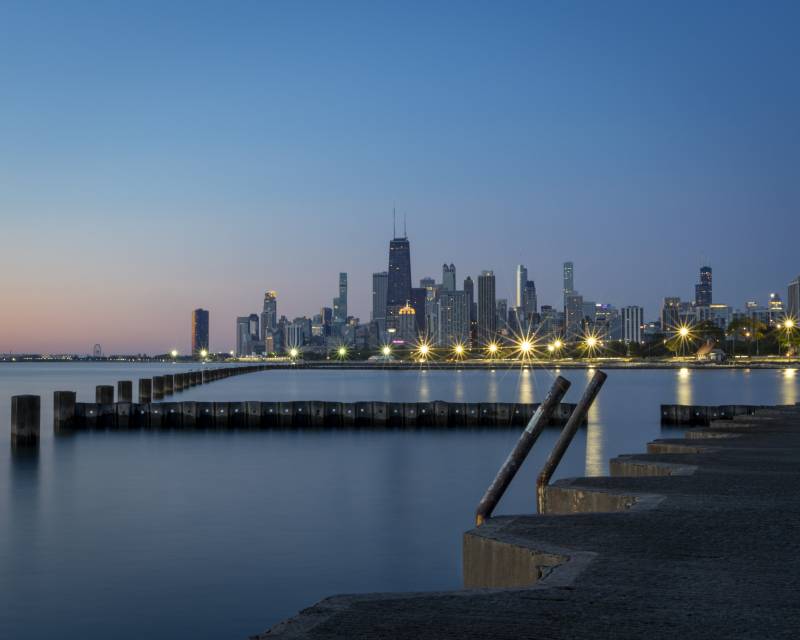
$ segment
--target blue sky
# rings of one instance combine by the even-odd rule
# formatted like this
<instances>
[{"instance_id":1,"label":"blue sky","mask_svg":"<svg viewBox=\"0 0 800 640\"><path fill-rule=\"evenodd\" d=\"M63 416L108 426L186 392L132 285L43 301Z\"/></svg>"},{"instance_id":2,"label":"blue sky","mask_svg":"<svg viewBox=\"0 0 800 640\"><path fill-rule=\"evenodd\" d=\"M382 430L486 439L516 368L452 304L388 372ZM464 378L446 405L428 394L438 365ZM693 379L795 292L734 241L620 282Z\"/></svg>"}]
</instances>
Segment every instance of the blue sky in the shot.
<instances>
[{"instance_id":1,"label":"blue sky","mask_svg":"<svg viewBox=\"0 0 800 640\"><path fill-rule=\"evenodd\" d=\"M701 262L715 267L715 299L735 305L779 291L800 272L797 249L800 190L800 47L796 35L800 6L793 2L504 2L500 3L30 2L0 4L0 337L0 350L88 350L95 341L117 351L187 348L191 308L211 309L212 348L231 347L235 315L258 310L264 289L278 289L280 313L311 315L335 295L338 271L350 273L352 312L368 319L371 272L386 269L392 205L407 215L414 277L440 276L442 262L455 262L459 279L491 267L498 275L498 295L511 297L515 263L526 263L543 303L559 303L561 262L575 261L576 286L588 299L620 305L641 304L652 319L663 295L690 296Z\"/></svg>"}]
</instances>

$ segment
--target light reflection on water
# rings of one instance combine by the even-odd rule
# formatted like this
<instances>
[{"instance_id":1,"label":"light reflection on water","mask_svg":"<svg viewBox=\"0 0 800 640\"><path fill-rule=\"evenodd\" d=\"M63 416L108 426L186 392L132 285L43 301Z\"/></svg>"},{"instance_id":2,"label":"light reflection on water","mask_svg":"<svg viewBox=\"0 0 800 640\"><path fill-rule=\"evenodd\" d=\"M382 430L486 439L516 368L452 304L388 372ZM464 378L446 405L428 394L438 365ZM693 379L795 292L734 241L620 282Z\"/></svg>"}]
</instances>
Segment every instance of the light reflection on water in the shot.
<instances>
[{"instance_id":1,"label":"light reflection on water","mask_svg":"<svg viewBox=\"0 0 800 640\"><path fill-rule=\"evenodd\" d=\"M247 637L327 595L346 592L451 589L460 587L461 534L471 526L475 505L519 436L519 428L454 429L406 431L120 432L92 432L55 439L52 434L52 390L75 389L81 402L91 400L95 385L163 373L163 367L111 365L0 365L0 594L0 639L33 640L49 637L139 639ZM643 451L648 440L684 431L659 427L659 403L712 404L790 404L800 400L799 374L755 369L744 371L608 371L608 380L554 477L607 474L609 457ZM434 369L402 372L293 370L238 376L178 394L175 400L270 400L539 402L550 387L557 372L532 369L448 372ZM11 454L8 444L9 395L25 393L42 394L42 441L38 455ZM501 514L533 511L535 478L560 431L546 429L497 510ZM559 373L573 382L565 400L576 403L592 375L590 371L565 369Z\"/></svg>"}]
</instances>

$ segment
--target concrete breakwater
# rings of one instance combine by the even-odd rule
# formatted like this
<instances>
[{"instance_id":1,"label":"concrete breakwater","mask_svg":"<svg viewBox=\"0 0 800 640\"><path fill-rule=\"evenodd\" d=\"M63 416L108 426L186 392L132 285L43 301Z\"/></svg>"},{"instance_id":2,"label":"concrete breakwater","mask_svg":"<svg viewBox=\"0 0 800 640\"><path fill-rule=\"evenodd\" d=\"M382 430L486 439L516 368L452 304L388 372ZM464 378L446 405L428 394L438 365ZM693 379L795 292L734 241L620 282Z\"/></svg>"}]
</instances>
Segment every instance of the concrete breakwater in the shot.
<instances>
[{"instance_id":1,"label":"concrete breakwater","mask_svg":"<svg viewBox=\"0 0 800 640\"><path fill-rule=\"evenodd\" d=\"M696 425L701 426L708 425L715 420L731 420L740 415L752 415L761 410L770 408L762 405L692 405L662 404L660 408L661 423L667 425Z\"/></svg>"},{"instance_id":2,"label":"concrete breakwater","mask_svg":"<svg viewBox=\"0 0 800 640\"><path fill-rule=\"evenodd\" d=\"M315 401L270 402L252 401L228 402L206 402L194 401L147 403L116 402L104 403L80 403L74 401L74 396L64 397L55 392L56 431L102 428L111 429L172 429L239 428L246 429L287 428L373 428L512 427L527 424L538 407L539 403L456 403L440 401L406 403L369 401L348 403ZM549 424L563 426L574 409L575 404L561 403L556 407Z\"/></svg>"},{"instance_id":3,"label":"concrete breakwater","mask_svg":"<svg viewBox=\"0 0 800 640\"><path fill-rule=\"evenodd\" d=\"M794 638L800 621L797 594L800 559L789 539L800 524L797 502L800 479L800 407L777 406L687 430L686 437L649 442L646 453L623 455L610 460L610 476L565 479L547 487L543 508L539 514L491 517L484 525L463 534L463 591L331 596L252 639L333 640L344 638L391 638L489 640L517 640L525 636L587 640L598 638Z\"/></svg>"}]
</instances>

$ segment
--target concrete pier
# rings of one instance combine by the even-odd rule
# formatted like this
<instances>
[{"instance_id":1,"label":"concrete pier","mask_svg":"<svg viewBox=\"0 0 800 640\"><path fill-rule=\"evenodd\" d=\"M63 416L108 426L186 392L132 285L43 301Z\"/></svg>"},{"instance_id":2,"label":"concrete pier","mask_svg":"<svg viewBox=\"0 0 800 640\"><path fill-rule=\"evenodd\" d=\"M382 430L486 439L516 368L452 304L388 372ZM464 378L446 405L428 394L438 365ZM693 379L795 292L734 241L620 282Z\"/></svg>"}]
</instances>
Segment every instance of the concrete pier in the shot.
<instances>
[{"instance_id":1,"label":"concrete pier","mask_svg":"<svg viewBox=\"0 0 800 640\"><path fill-rule=\"evenodd\" d=\"M793 536L800 528L800 409L776 409L711 422L707 428L692 430L692 438L656 441L647 453L622 456L611 462L612 476L562 480L546 487L544 514L495 517L463 535L464 591L346 595L329 597L256 638L282 640L352 638L381 638L515 640L528 637L579 640L603 638L706 639L794 638L800 625L798 601L800 562Z\"/></svg>"},{"instance_id":2,"label":"concrete pier","mask_svg":"<svg viewBox=\"0 0 800 640\"><path fill-rule=\"evenodd\" d=\"M40 433L40 396L34 395L19 395L11 397L11 428L10 433L12 446L19 447L34 446L38 445Z\"/></svg>"}]
</instances>

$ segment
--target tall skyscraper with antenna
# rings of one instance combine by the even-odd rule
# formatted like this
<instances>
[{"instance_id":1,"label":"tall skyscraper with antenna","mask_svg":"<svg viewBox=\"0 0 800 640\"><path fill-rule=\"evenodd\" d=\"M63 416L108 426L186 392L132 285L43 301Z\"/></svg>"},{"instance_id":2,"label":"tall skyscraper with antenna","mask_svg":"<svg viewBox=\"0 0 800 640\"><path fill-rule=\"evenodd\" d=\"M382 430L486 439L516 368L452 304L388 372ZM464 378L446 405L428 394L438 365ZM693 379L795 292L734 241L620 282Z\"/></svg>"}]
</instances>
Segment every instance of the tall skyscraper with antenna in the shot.
<instances>
[{"instance_id":1,"label":"tall skyscraper with antenna","mask_svg":"<svg viewBox=\"0 0 800 640\"><path fill-rule=\"evenodd\" d=\"M388 278L387 287L387 320L389 324L396 318L399 310L411 301L411 294L412 284L411 275L410 244L406 234L405 215L403 227L404 235L399 238L396 233L396 214L393 210L393 226L394 238L390 241L389 250Z\"/></svg>"}]
</instances>

